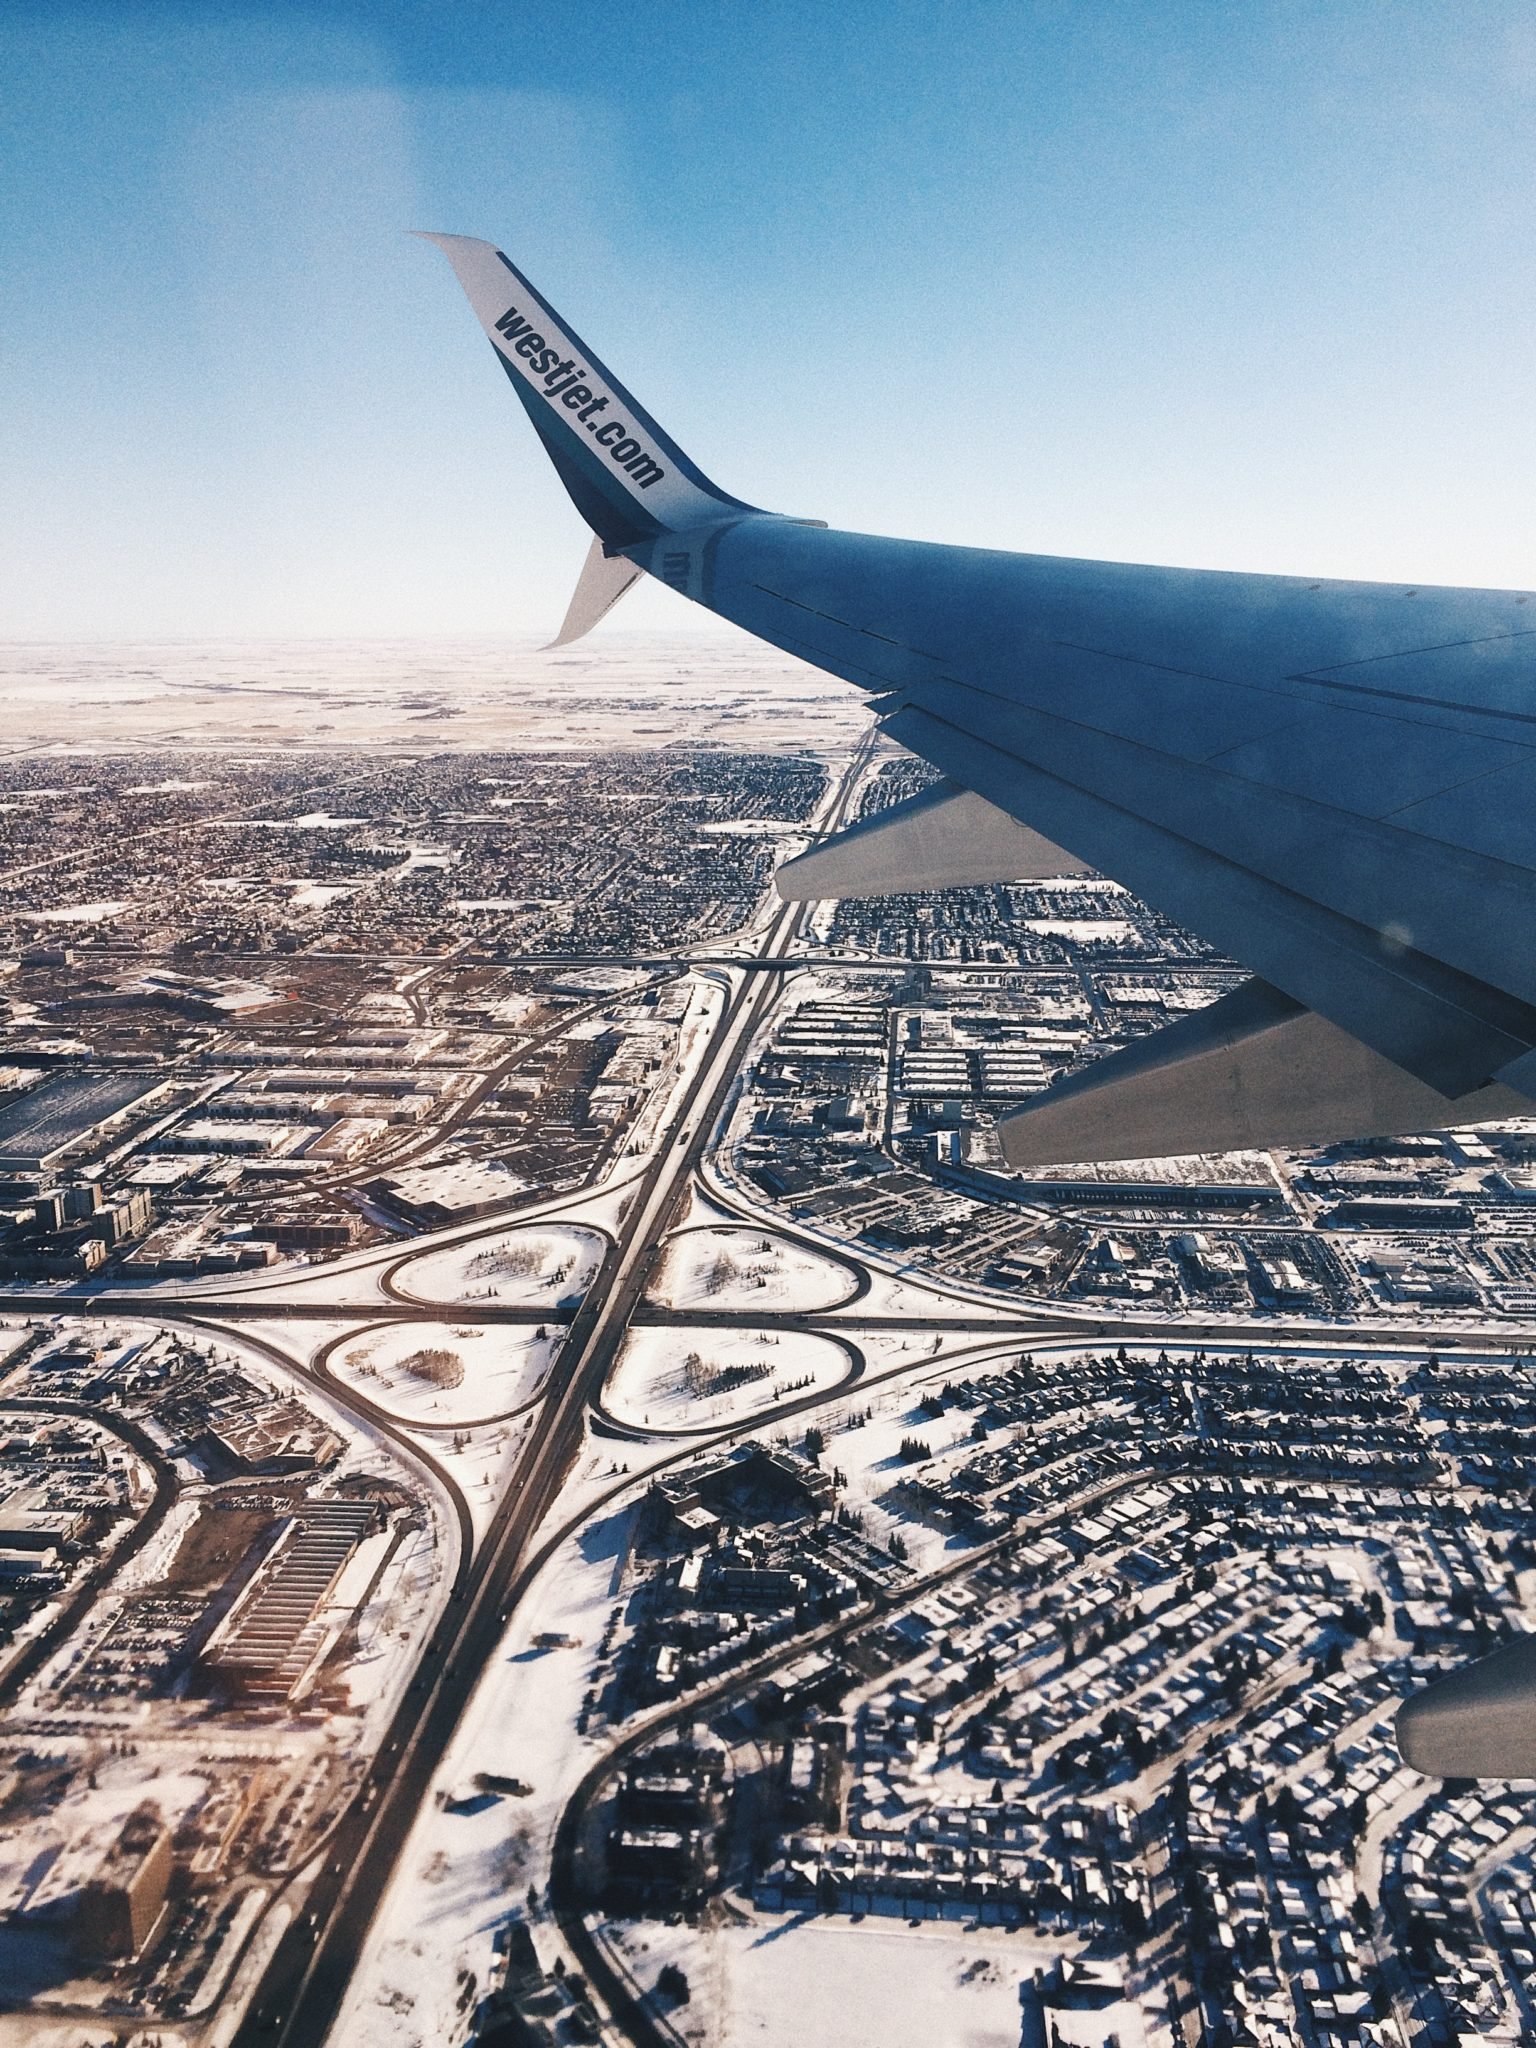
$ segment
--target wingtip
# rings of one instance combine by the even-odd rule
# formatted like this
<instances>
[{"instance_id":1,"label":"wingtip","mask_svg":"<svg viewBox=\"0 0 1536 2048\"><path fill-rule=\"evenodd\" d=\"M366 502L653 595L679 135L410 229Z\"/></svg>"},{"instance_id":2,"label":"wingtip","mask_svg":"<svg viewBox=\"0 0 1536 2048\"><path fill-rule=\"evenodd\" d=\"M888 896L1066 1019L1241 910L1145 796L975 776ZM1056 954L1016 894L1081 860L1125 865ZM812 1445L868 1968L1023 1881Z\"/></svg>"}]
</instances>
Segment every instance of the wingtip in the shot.
<instances>
[{"instance_id":1,"label":"wingtip","mask_svg":"<svg viewBox=\"0 0 1536 2048\"><path fill-rule=\"evenodd\" d=\"M482 238L434 230L406 230L410 236L432 242L446 253L450 253L454 247L495 250L496 245Z\"/></svg>"}]
</instances>

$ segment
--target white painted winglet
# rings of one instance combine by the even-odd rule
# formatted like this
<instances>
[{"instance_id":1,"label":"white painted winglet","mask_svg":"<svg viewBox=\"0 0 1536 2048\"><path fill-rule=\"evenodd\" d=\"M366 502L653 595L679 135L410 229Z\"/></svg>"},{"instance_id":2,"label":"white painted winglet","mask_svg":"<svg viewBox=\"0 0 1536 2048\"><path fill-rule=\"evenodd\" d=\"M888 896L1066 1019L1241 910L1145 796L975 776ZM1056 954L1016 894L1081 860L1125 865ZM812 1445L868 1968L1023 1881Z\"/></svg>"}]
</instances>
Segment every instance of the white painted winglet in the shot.
<instances>
[{"instance_id":1,"label":"white painted winglet","mask_svg":"<svg viewBox=\"0 0 1536 2048\"><path fill-rule=\"evenodd\" d=\"M542 651L551 651L578 641L607 615L643 573L638 566L624 557L607 555L600 539L594 535L559 633Z\"/></svg>"},{"instance_id":2,"label":"white painted winglet","mask_svg":"<svg viewBox=\"0 0 1536 2048\"><path fill-rule=\"evenodd\" d=\"M452 234L422 233L447 257L471 306L569 494L593 530L614 546L630 545L673 532L710 526L756 510L714 485L504 255L491 242Z\"/></svg>"}]
</instances>

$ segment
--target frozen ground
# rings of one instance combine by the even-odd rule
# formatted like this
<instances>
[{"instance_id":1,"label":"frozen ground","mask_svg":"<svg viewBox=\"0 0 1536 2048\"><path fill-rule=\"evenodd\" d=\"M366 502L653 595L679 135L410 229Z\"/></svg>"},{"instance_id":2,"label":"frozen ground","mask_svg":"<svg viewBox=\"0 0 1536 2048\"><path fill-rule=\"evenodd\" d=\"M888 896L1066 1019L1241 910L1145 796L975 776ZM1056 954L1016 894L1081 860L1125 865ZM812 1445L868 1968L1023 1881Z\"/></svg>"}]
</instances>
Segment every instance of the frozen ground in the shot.
<instances>
[{"instance_id":1,"label":"frozen ground","mask_svg":"<svg viewBox=\"0 0 1536 2048\"><path fill-rule=\"evenodd\" d=\"M596 1232L563 1225L521 1227L427 1253L398 1269L394 1280L401 1292L419 1300L448 1303L488 1300L543 1306L575 1305L590 1287L600 1264L604 1243Z\"/></svg>"},{"instance_id":2,"label":"frozen ground","mask_svg":"<svg viewBox=\"0 0 1536 2048\"><path fill-rule=\"evenodd\" d=\"M531 1400L546 1375L563 1333L554 1325L542 1336L524 1328L499 1326L478 1328L412 1321L363 1332L331 1353L329 1367L336 1377L403 1422L434 1425L457 1424L503 1415ZM439 1384L424 1375L433 1371L446 1381L461 1373L457 1384Z\"/></svg>"},{"instance_id":3,"label":"frozen ground","mask_svg":"<svg viewBox=\"0 0 1536 2048\"><path fill-rule=\"evenodd\" d=\"M667 1308L816 1311L834 1306L848 1297L855 1284L853 1275L837 1264L766 1231L751 1228L721 1227L686 1230L671 1237L650 1292L653 1299Z\"/></svg>"},{"instance_id":4,"label":"frozen ground","mask_svg":"<svg viewBox=\"0 0 1536 2048\"><path fill-rule=\"evenodd\" d=\"M8 1362L30 1334L28 1326L25 1322L7 1321L0 1322L0 1385L9 1377Z\"/></svg>"},{"instance_id":5,"label":"frozen ground","mask_svg":"<svg viewBox=\"0 0 1536 2048\"><path fill-rule=\"evenodd\" d=\"M1128 920L1111 918L1097 919L1037 919L1021 919L1020 928L1039 935L1058 936L1078 942L1095 942L1123 946L1133 941L1136 935L1135 927Z\"/></svg>"},{"instance_id":6,"label":"frozen ground","mask_svg":"<svg viewBox=\"0 0 1536 2048\"><path fill-rule=\"evenodd\" d=\"M418 753L424 748L505 748L512 733L520 746L536 749L723 744L757 751L845 745L857 738L869 720L862 695L788 656L715 628L683 637L631 634L606 626L590 642L558 652L510 646L503 636L453 641L11 642L0 644L0 682L10 715L8 743L65 749L157 743L230 745L245 755L354 746ZM564 604L563 593L551 603L551 630Z\"/></svg>"},{"instance_id":7,"label":"frozen ground","mask_svg":"<svg viewBox=\"0 0 1536 2048\"><path fill-rule=\"evenodd\" d=\"M282 1303L318 1298L329 1304L373 1306L387 1299L379 1283L379 1272L406 1247L398 1243L372 1246L363 1252L347 1254L342 1260L310 1264L297 1257L258 1271L253 1277L220 1275L172 1286L172 1291L193 1297L201 1293L271 1296L275 1315L280 1314Z\"/></svg>"},{"instance_id":8,"label":"frozen ground","mask_svg":"<svg viewBox=\"0 0 1536 2048\"><path fill-rule=\"evenodd\" d=\"M851 1370L848 1355L827 1339L803 1333L731 1329L670 1328L640 1327L628 1332L615 1372L605 1391L604 1406L616 1419L657 1430L700 1430L723 1427L775 1409L782 1401L836 1385Z\"/></svg>"},{"instance_id":9,"label":"frozen ground","mask_svg":"<svg viewBox=\"0 0 1536 2048\"><path fill-rule=\"evenodd\" d=\"M878 2043L880 2048L1018 2048L1023 2032L1022 1985L1057 1952L1026 1937L957 1922L927 1922L916 1928L877 1915L859 1924L845 1917L760 1916L745 1924L695 1928L641 1922L608 1929L608 1946L638 1986L649 1993L663 1964L675 1961L688 1979L691 1996L686 2007L662 2008L678 2033L701 2048L846 2048L851 2041ZM1109 2035L1099 2032L1062 2034L1063 2043L1105 2042ZM1141 2030L1126 2031L1122 2022L1120 2048L1142 2048Z\"/></svg>"},{"instance_id":10,"label":"frozen ground","mask_svg":"<svg viewBox=\"0 0 1536 2048\"><path fill-rule=\"evenodd\" d=\"M434 1787L423 1804L367 1939L329 2041L335 2048L419 2048L419 2044L462 2041L465 2029L456 2005L462 1972L472 1972L482 1988L492 1972L494 1931L521 1905L530 1881L546 1882L550 1839L562 1805L597 1749L575 1729L604 1631L621 1599L635 1509L608 1507L557 1549L520 1605L507 1637L476 1688ZM479 1771L517 1779L530 1788L525 1797L486 1792L474 1782ZM540 1919L533 1935L547 1963L557 1950L553 1931Z\"/></svg>"}]
</instances>

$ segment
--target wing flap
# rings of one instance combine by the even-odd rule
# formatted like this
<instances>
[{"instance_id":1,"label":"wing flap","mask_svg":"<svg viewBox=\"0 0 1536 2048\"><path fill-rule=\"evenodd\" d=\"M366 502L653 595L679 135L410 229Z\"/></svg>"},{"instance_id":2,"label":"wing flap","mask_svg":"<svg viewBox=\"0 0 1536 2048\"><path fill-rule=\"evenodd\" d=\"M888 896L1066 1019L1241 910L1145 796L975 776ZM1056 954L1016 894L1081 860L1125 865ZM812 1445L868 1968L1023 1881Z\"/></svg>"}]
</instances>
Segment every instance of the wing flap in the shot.
<instances>
[{"instance_id":1,"label":"wing flap","mask_svg":"<svg viewBox=\"0 0 1536 2048\"><path fill-rule=\"evenodd\" d=\"M1453 1101L1426 1086L1340 1029L1261 981L1251 981L1211 1005L1052 1085L997 1125L1005 1160L1014 1169L1241 1149L1316 1146L1354 1138L1438 1129L1522 1114L1530 1105L1512 1089L1495 1084Z\"/></svg>"},{"instance_id":2,"label":"wing flap","mask_svg":"<svg viewBox=\"0 0 1536 2048\"><path fill-rule=\"evenodd\" d=\"M1407 950L1394 954L1382 949L1378 935L1140 816L913 706L898 711L884 726L893 738L1102 872L1110 873L1170 915L1437 1090L1453 1098L1477 1089L1536 1040L1536 1017L1526 1039L1482 1011L1510 1009L1507 999Z\"/></svg>"},{"instance_id":3,"label":"wing flap","mask_svg":"<svg viewBox=\"0 0 1536 2048\"><path fill-rule=\"evenodd\" d=\"M1037 712L945 678L910 690L912 704L1005 754L1108 801L1128 813L1361 928L1367 947L1402 946L1488 986L1476 1007L1523 1044L1536 1029L1536 947L1513 958L1508 934L1531 925L1532 877L1526 872L1454 851L1397 828L1083 727L1065 715ZM1159 896L1155 878L1136 889L1173 916L1182 916Z\"/></svg>"},{"instance_id":4,"label":"wing flap","mask_svg":"<svg viewBox=\"0 0 1536 2048\"><path fill-rule=\"evenodd\" d=\"M864 819L780 867L774 879L779 895L787 901L879 896L1086 872L1083 864L972 791L941 785Z\"/></svg>"}]
</instances>

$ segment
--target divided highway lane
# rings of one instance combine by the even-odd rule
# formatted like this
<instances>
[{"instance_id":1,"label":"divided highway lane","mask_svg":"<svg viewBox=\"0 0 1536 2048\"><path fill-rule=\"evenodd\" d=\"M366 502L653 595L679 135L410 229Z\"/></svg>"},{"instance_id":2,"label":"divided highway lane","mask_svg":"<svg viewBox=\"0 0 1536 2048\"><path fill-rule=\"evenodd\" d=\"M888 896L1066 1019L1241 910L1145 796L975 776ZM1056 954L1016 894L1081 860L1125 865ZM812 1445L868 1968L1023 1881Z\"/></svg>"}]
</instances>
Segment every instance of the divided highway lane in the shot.
<instances>
[{"instance_id":1,"label":"divided highway lane","mask_svg":"<svg viewBox=\"0 0 1536 2048\"><path fill-rule=\"evenodd\" d=\"M1157 1322L1132 1316L1083 1315L1052 1303L1002 1314L939 1312L861 1314L856 1304L820 1311L670 1309L636 1299L630 1319L637 1325L715 1328L778 1328L812 1333L863 1330L996 1338L999 1343L1055 1340L1179 1347L1195 1343L1228 1343L1245 1348L1399 1352L1427 1347L1480 1354L1530 1348L1532 1340L1524 1325L1449 1326L1431 1320L1349 1325L1302 1321L1269 1322L1234 1316L1199 1322ZM214 1325L282 1321L348 1322L359 1326L418 1321L492 1325L569 1324L574 1332L583 1311L496 1303L414 1304L398 1299L370 1303L310 1301L291 1303L265 1297L120 1292L78 1295L17 1291L0 1292L0 1316L58 1315Z\"/></svg>"},{"instance_id":2,"label":"divided highway lane","mask_svg":"<svg viewBox=\"0 0 1536 2048\"><path fill-rule=\"evenodd\" d=\"M777 995L774 978L745 978L730 997L705 1058L688 1085L571 1328L515 1480L502 1500L477 1556L385 1737L363 1796L344 1817L302 1916L282 1936L232 2047L320 2048L341 2003L378 1905L476 1681L503 1636L535 1531L554 1502L580 1450L588 1406L595 1404L643 1291L660 1238L690 1179L731 1089L742 1054ZM778 911L760 940L760 956L782 956L797 936L806 907L788 904ZM850 762L829 807L826 830L840 823L871 752L867 741Z\"/></svg>"}]
</instances>

